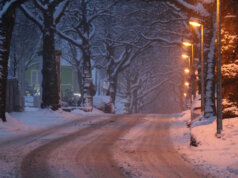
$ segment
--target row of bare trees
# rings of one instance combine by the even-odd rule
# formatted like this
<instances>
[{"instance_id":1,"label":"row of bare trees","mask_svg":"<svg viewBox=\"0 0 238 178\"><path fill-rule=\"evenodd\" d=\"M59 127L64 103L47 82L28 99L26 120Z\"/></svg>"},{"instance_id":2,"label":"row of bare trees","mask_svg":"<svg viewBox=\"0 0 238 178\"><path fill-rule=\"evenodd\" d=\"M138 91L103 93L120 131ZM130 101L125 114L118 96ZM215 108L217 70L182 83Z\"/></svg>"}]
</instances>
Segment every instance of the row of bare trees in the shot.
<instances>
[{"instance_id":1,"label":"row of bare trees","mask_svg":"<svg viewBox=\"0 0 238 178\"><path fill-rule=\"evenodd\" d=\"M171 1L140 1L134 0L130 1L106 0L31 0L27 1L21 0L5 0L0 3L0 36L0 81L0 116L5 122L5 91L7 75L7 65L9 57L11 36L15 22L15 15L16 9L20 9L22 13L36 25L40 32L38 45L42 47L43 62L42 101L42 108L49 107L56 110L60 107L55 55L56 38L61 39L60 46L65 48L66 54L62 54L77 70L79 89L82 94L84 107L90 112L92 109L92 91L93 85L92 68L105 73L109 86L108 94L111 98L112 103L115 104L117 94L119 85L122 81L119 76L124 75L125 72L130 71L130 84L121 90L128 94L129 107L130 112L138 112L138 108L143 108L146 103L153 103L149 100L155 98L151 93L156 94L158 89L164 87L164 83L172 83L168 90L177 91L182 84L177 84L175 80L177 76L181 77L182 68L178 62L179 52L178 48L184 35L183 31L186 26L185 22L188 17L183 10L193 14L205 17L209 16L211 8L209 4L201 5L203 4L190 4L186 1L181 0ZM19 46L17 41L13 41L11 49L12 58L14 58L14 50ZM145 63L140 63L141 60L145 60L149 67L144 69ZM159 66L165 66L158 72L155 63ZM125 92L129 85L130 92ZM172 50L174 55L165 55L171 53ZM15 60L16 64L21 57ZM147 76L148 71L152 74ZM175 70L173 66L173 65L178 68ZM149 78L156 78L150 81Z\"/></svg>"}]
</instances>

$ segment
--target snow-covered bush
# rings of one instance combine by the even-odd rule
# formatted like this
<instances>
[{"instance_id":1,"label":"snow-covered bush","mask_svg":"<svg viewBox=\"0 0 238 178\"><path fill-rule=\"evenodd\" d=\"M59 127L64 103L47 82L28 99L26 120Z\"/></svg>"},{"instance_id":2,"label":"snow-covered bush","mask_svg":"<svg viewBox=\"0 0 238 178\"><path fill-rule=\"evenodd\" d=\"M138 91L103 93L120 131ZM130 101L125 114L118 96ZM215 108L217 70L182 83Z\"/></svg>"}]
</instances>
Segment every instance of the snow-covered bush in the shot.
<instances>
[{"instance_id":1,"label":"snow-covered bush","mask_svg":"<svg viewBox=\"0 0 238 178\"><path fill-rule=\"evenodd\" d=\"M221 36L222 34L222 68L223 100L223 117L226 118L236 117L238 114L238 92L237 94L238 86L238 47L238 34L237 30L238 26L238 22L237 3L234 2L236 1L228 1L224 6L222 10L223 10L222 31Z\"/></svg>"},{"instance_id":2,"label":"snow-covered bush","mask_svg":"<svg viewBox=\"0 0 238 178\"><path fill-rule=\"evenodd\" d=\"M223 79L226 80L231 80L238 79L238 60L236 60L235 63L228 64L224 64L222 67L222 71Z\"/></svg>"},{"instance_id":3,"label":"snow-covered bush","mask_svg":"<svg viewBox=\"0 0 238 178\"><path fill-rule=\"evenodd\" d=\"M227 99L223 99L223 118L229 118L238 117L238 110L237 105L233 102L232 102Z\"/></svg>"}]
</instances>

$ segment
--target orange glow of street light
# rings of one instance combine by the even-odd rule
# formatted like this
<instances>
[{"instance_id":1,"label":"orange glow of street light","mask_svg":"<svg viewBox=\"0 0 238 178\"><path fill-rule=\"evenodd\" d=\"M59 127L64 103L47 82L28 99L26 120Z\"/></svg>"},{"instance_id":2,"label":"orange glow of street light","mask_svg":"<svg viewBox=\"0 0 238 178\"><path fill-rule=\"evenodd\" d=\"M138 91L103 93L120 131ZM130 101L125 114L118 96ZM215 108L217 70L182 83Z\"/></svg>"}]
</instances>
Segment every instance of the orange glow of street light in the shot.
<instances>
[{"instance_id":1,"label":"orange glow of street light","mask_svg":"<svg viewBox=\"0 0 238 178\"><path fill-rule=\"evenodd\" d=\"M189 21L189 24L195 27L201 27L202 24L195 21Z\"/></svg>"},{"instance_id":2,"label":"orange glow of street light","mask_svg":"<svg viewBox=\"0 0 238 178\"><path fill-rule=\"evenodd\" d=\"M186 59L190 57L189 56L185 54L182 54L182 58Z\"/></svg>"},{"instance_id":3,"label":"orange glow of street light","mask_svg":"<svg viewBox=\"0 0 238 178\"><path fill-rule=\"evenodd\" d=\"M184 71L187 75L190 71L187 67L185 70L184 68Z\"/></svg>"},{"instance_id":4,"label":"orange glow of street light","mask_svg":"<svg viewBox=\"0 0 238 178\"><path fill-rule=\"evenodd\" d=\"M188 42L183 42L183 45L187 47L188 47L192 46L192 43Z\"/></svg>"},{"instance_id":5,"label":"orange glow of street light","mask_svg":"<svg viewBox=\"0 0 238 178\"><path fill-rule=\"evenodd\" d=\"M189 82L185 82L185 86L189 87L187 86L189 86Z\"/></svg>"},{"instance_id":6,"label":"orange glow of street light","mask_svg":"<svg viewBox=\"0 0 238 178\"><path fill-rule=\"evenodd\" d=\"M187 95L187 93L184 93L184 97L188 96Z\"/></svg>"}]
</instances>

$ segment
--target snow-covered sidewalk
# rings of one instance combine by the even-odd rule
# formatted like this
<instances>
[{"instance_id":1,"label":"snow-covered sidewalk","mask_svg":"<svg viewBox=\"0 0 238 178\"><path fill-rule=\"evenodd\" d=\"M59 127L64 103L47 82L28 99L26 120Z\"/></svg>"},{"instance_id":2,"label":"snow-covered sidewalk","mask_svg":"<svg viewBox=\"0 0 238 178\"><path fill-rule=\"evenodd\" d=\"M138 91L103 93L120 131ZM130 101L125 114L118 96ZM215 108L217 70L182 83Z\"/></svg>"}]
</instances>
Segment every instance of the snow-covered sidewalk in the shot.
<instances>
[{"instance_id":1,"label":"snow-covered sidewalk","mask_svg":"<svg viewBox=\"0 0 238 178\"><path fill-rule=\"evenodd\" d=\"M93 110L93 112L89 113L79 110L74 110L71 112L66 112L62 110L55 111L49 110L51 109L29 108L25 108L25 112L18 112L8 113L6 114L7 118L7 122L5 123L0 123L0 141L7 138L21 134L22 134L37 130L47 128L65 123L71 121L75 119L79 119L86 116L91 116L104 114L104 113L96 109Z\"/></svg>"},{"instance_id":2,"label":"snow-covered sidewalk","mask_svg":"<svg viewBox=\"0 0 238 178\"><path fill-rule=\"evenodd\" d=\"M217 138L215 134L216 134L216 121L214 120L211 124L205 125L201 125L190 129L186 127L186 123L190 118L190 111L186 111L180 116L175 118L170 129L171 138L173 139L173 142L177 150L182 156L184 159L192 164L199 170L203 172L207 172L209 177L238 177L238 122L238 118L230 119L223 120L223 127L222 138ZM190 132L194 135L199 143L198 147L192 147L189 145L190 141Z\"/></svg>"}]
</instances>

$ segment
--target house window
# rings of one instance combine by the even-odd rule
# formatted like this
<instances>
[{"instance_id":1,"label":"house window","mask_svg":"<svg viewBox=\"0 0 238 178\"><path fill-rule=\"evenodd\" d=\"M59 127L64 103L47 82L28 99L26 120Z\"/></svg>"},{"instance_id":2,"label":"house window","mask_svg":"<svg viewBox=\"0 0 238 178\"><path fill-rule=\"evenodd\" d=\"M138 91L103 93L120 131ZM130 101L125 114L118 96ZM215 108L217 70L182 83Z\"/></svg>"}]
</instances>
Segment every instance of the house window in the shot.
<instances>
[{"instance_id":1,"label":"house window","mask_svg":"<svg viewBox=\"0 0 238 178\"><path fill-rule=\"evenodd\" d=\"M31 73L31 83L34 84L40 84L40 71L38 70L32 70Z\"/></svg>"}]
</instances>

